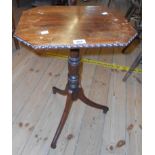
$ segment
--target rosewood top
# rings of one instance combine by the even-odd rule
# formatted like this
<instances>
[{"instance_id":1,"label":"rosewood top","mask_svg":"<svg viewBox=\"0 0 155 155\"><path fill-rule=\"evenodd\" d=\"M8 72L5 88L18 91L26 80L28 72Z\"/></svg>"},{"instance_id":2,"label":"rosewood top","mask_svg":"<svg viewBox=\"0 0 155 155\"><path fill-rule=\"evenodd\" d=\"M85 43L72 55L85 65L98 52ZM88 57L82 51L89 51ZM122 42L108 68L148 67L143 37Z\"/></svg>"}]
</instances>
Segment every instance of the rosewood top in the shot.
<instances>
[{"instance_id":1,"label":"rosewood top","mask_svg":"<svg viewBox=\"0 0 155 155\"><path fill-rule=\"evenodd\" d=\"M113 12L104 6L47 6L43 7L39 7L27 10L23 12L19 22L14 36L21 42L35 49L42 49L65 48L79 48L86 47L84 48L101 47L126 46L135 38L137 34L134 28L125 20L123 16L119 15L117 12Z\"/></svg>"}]
</instances>

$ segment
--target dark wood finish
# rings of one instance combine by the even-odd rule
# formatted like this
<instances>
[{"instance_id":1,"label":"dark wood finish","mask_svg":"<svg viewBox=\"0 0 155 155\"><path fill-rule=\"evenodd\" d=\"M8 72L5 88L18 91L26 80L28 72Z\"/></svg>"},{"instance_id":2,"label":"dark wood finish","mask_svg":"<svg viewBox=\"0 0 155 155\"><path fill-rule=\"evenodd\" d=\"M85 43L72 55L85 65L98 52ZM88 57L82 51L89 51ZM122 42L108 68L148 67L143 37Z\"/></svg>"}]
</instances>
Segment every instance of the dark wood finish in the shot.
<instances>
[{"instance_id":1,"label":"dark wood finish","mask_svg":"<svg viewBox=\"0 0 155 155\"><path fill-rule=\"evenodd\" d=\"M72 97L71 93L67 93L67 97L66 104L62 117L56 132L52 142L51 145L52 148L56 148L57 139L59 138L61 132L66 121L71 108L73 100L72 101Z\"/></svg>"},{"instance_id":2,"label":"dark wood finish","mask_svg":"<svg viewBox=\"0 0 155 155\"><path fill-rule=\"evenodd\" d=\"M16 29L14 17L13 12L12 14L12 35L16 49L20 49L20 47L19 43L17 39L13 37L15 30Z\"/></svg>"},{"instance_id":3,"label":"dark wood finish","mask_svg":"<svg viewBox=\"0 0 155 155\"><path fill-rule=\"evenodd\" d=\"M110 11L107 7L103 6L76 6L72 7L64 6L58 6L52 7L39 7L25 11L23 13L20 20L16 31L15 36L19 41L37 50L41 49L64 48L70 48L70 56L68 60L68 81L65 90L61 90L53 86L53 92L54 94L58 93L62 95L67 95L67 99L65 108L60 122L52 142L51 145L52 148L56 148L56 144L64 125L66 121L72 105L73 101L79 99L89 106L99 109L102 109L105 114L109 109L109 108L103 105L100 105L92 101L85 96L81 85L80 78L80 66L81 62L80 59L79 48L86 47L88 48L93 47L103 47L107 46L111 47L118 46L126 46L136 37L136 32L132 26L124 19L124 17L115 12ZM80 44L82 43L75 43L72 41L78 39L83 39L87 42Z\"/></svg>"},{"instance_id":4,"label":"dark wood finish","mask_svg":"<svg viewBox=\"0 0 155 155\"><path fill-rule=\"evenodd\" d=\"M92 101L85 96L82 88L80 83L80 73L79 75L80 67L80 60L79 49L72 49L70 52L70 56L68 62L68 67L69 71L68 76L68 82L66 86L65 90L61 90L55 87L53 87L53 92L54 94L58 93L62 95L67 95L67 99L65 108L60 122L54 137L52 142L51 145L52 148L56 148L56 144L62 130L67 118L71 108L73 101L79 99L89 106L99 109L102 109L104 113L108 113L106 112L110 109L109 108L103 105L98 104Z\"/></svg>"},{"instance_id":5,"label":"dark wood finish","mask_svg":"<svg viewBox=\"0 0 155 155\"><path fill-rule=\"evenodd\" d=\"M101 105L94 102L89 99L85 96L82 88L80 88L79 91L79 99L89 106L99 109L102 109L104 113L108 113L107 112L109 109L107 106Z\"/></svg>"},{"instance_id":6,"label":"dark wood finish","mask_svg":"<svg viewBox=\"0 0 155 155\"><path fill-rule=\"evenodd\" d=\"M109 8L112 0L109 0L108 2L108 6Z\"/></svg>"},{"instance_id":7,"label":"dark wood finish","mask_svg":"<svg viewBox=\"0 0 155 155\"><path fill-rule=\"evenodd\" d=\"M128 49L128 48L133 42L134 41L137 39L138 36L137 36L133 39L132 43L131 41L129 45L128 43L128 46L126 46L122 49L122 53L125 54L127 49Z\"/></svg>"},{"instance_id":8,"label":"dark wood finish","mask_svg":"<svg viewBox=\"0 0 155 155\"><path fill-rule=\"evenodd\" d=\"M131 66L129 70L125 75L123 79L123 81L126 81L128 78L132 73L137 66L141 63L142 59L142 52L140 52Z\"/></svg>"},{"instance_id":9,"label":"dark wood finish","mask_svg":"<svg viewBox=\"0 0 155 155\"><path fill-rule=\"evenodd\" d=\"M122 46L127 46L132 40L135 36L136 32L132 26L125 20L123 16L119 15L118 12L110 11L107 7L103 6L47 6L45 7L39 7L24 11L23 12L18 25L15 35L20 41L33 48L38 49L63 48L76 48L89 47ZM86 44L75 45L72 41L78 39L85 39Z\"/></svg>"},{"instance_id":10,"label":"dark wood finish","mask_svg":"<svg viewBox=\"0 0 155 155\"><path fill-rule=\"evenodd\" d=\"M32 6L35 7L49 5L76 5L76 0L33 0L32 2Z\"/></svg>"},{"instance_id":11,"label":"dark wood finish","mask_svg":"<svg viewBox=\"0 0 155 155\"><path fill-rule=\"evenodd\" d=\"M16 0L17 7L19 8L20 6L20 0Z\"/></svg>"}]
</instances>

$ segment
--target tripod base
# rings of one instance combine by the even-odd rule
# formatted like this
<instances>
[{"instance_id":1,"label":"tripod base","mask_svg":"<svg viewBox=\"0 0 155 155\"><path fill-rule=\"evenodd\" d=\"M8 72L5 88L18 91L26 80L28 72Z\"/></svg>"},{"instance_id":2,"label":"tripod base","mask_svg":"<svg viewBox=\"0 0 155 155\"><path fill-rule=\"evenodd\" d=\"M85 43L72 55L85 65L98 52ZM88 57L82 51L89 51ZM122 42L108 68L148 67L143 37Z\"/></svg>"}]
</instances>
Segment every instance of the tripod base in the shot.
<instances>
[{"instance_id":1,"label":"tripod base","mask_svg":"<svg viewBox=\"0 0 155 155\"><path fill-rule=\"evenodd\" d=\"M67 85L65 89L66 90L60 90L59 88L53 87L53 92L54 94L58 93L62 95L67 96L66 105L60 122L54 137L53 140L51 144L51 148L55 149L56 148L56 144L60 134L66 121L72 105L73 101L77 100L78 99L79 99L89 106L99 109L103 110L103 114L104 113L106 114L109 109L107 106L101 105L94 102L89 99L85 96L82 88L77 88L79 89L74 92L73 92L67 88Z\"/></svg>"},{"instance_id":2,"label":"tripod base","mask_svg":"<svg viewBox=\"0 0 155 155\"><path fill-rule=\"evenodd\" d=\"M80 67L80 54L79 49L71 49L70 52L70 56L68 60L68 71L69 69L68 76L68 81L65 90L60 90L59 88L53 87L53 92L54 94L59 93L59 94L67 96L67 98L65 108L61 118L61 120L58 127L52 142L51 145L52 148L56 148L56 144L61 132L66 121L72 105L73 101L79 99L83 102L89 106L99 109L103 110L104 114L105 112L106 114L109 109L108 107L101 105L98 104L92 101L85 96L82 88L80 82L80 77L79 73Z\"/></svg>"}]
</instances>

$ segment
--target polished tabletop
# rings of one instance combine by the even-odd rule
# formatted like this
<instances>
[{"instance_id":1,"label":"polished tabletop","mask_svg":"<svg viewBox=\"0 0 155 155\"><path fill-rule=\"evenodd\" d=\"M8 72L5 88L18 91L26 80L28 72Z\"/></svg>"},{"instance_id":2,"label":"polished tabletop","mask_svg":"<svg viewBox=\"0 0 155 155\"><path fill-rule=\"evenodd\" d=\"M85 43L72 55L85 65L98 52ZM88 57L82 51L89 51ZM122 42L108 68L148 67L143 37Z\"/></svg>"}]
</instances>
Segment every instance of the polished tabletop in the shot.
<instances>
[{"instance_id":1,"label":"polished tabletop","mask_svg":"<svg viewBox=\"0 0 155 155\"><path fill-rule=\"evenodd\" d=\"M67 48L83 48L104 47L127 46L136 36L137 34L135 30L131 25L131 24L127 22L123 16L119 14L115 11L111 11L111 10L104 6L46 6L42 7L38 7L24 11L23 12L14 35L19 41L35 49L44 49Z\"/></svg>"}]
</instances>

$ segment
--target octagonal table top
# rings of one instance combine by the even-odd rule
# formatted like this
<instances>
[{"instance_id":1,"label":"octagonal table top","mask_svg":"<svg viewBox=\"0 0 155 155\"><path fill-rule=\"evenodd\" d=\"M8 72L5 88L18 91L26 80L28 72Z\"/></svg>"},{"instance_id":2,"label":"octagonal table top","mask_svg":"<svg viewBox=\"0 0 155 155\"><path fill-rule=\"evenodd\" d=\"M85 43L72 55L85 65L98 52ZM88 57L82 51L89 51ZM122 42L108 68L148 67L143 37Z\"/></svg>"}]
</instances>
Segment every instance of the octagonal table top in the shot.
<instances>
[{"instance_id":1,"label":"octagonal table top","mask_svg":"<svg viewBox=\"0 0 155 155\"><path fill-rule=\"evenodd\" d=\"M124 17L116 12L111 11L111 10L104 6L45 6L43 7L39 7L27 10L22 13L20 20L17 27L14 35L18 40L26 45L31 47L35 49L45 49L66 48L82 48L105 47L126 46L136 37L137 33L136 30L127 21Z\"/></svg>"}]
</instances>

